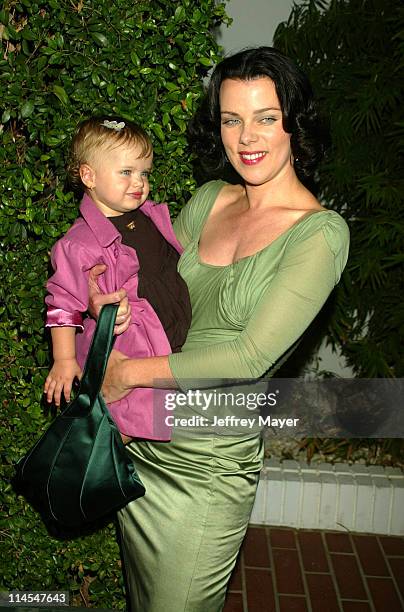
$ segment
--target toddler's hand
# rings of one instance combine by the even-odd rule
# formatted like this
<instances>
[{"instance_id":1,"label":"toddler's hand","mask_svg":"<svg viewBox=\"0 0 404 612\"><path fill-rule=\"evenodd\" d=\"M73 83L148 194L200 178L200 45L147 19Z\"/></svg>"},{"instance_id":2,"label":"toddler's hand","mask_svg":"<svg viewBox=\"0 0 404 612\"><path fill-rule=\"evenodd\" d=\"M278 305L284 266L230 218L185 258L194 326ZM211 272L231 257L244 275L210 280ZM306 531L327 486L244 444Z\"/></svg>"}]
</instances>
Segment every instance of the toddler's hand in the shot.
<instances>
[{"instance_id":1,"label":"toddler's hand","mask_svg":"<svg viewBox=\"0 0 404 612\"><path fill-rule=\"evenodd\" d=\"M73 382L75 378L81 379L82 372L75 358L63 359L55 360L53 366L46 379L44 387L44 394L46 394L46 399L48 403L54 402L56 406L60 406L62 392L66 401L69 402Z\"/></svg>"}]
</instances>

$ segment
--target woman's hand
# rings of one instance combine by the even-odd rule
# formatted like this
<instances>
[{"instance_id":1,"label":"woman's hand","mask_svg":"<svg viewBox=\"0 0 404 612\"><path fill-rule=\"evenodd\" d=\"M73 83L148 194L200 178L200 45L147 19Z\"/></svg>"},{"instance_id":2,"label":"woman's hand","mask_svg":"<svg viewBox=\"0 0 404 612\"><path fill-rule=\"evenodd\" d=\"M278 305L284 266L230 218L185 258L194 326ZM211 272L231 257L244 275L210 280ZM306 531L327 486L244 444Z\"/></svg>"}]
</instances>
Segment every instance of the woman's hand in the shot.
<instances>
[{"instance_id":1,"label":"woman's hand","mask_svg":"<svg viewBox=\"0 0 404 612\"><path fill-rule=\"evenodd\" d=\"M109 358L103 384L102 391L106 403L111 403L119 400L126 396L131 391L131 387L125 381L125 370L124 366L126 362L133 361L117 350L112 350L111 354Z\"/></svg>"},{"instance_id":2,"label":"woman's hand","mask_svg":"<svg viewBox=\"0 0 404 612\"><path fill-rule=\"evenodd\" d=\"M102 293L98 285L98 277L105 272L107 266L102 264L98 264L91 269L89 275L89 311L92 317L97 319L101 309L105 304L115 303L119 303L119 307L116 319L116 324L114 328L114 335L120 335L129 328L131 317L131 309L126 292L123 288L116 292L107 294Z\"/></svg>"}]
</instances>

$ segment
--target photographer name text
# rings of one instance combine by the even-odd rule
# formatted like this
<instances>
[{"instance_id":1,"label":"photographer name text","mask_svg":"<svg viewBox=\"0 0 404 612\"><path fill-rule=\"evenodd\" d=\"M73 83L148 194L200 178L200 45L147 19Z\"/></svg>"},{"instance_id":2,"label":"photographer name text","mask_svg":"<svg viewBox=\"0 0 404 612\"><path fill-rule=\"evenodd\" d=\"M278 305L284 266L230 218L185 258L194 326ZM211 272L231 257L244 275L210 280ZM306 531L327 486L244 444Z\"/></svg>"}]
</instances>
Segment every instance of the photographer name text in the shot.
<instances>
[{"instance_id":1,"label":"photographer name text","mask_svg":"<svg viewBox=\"0 0 404 612\"><path fill-rule=\"evenodd\" d=\"M198 415L194 415L189 417L177 417L170 415L165 418L166 425L170 427L185 427L189 428L204 427L233 427L252 428L258 425L260 427L272 427L282 429L285 427L297 427L300 418L287 418L271 417L270 415L244 418L233 415L228 415L224 417L215 416L211 419Z\"/></svg>"}]
</instances>

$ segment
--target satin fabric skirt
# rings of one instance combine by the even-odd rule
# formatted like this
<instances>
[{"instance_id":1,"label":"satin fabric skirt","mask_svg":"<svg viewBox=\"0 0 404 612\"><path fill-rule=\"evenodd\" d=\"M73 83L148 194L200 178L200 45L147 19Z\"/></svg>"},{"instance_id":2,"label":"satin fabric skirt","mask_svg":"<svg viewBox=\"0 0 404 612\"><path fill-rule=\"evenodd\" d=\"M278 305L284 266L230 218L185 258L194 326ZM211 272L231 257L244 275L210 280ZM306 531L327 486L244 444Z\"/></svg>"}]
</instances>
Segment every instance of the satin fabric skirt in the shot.
<instances>
[{"instance_id":1,"label":"satin fabric skirt","mask_svg":"<svg viewBox=\"0 0 404 612\"><path fill-rule=\"evenodd\" d=\"M170 443L134 442L127 447L133 458L137 470L146 488L146 496L128 504L119 514L124 562L131 603L131 612L219 612L223 608L227 585L246 531L254 500L263 458L263 443L259 435L235 437L177 434Z\"/></svg>"}]
</instances>

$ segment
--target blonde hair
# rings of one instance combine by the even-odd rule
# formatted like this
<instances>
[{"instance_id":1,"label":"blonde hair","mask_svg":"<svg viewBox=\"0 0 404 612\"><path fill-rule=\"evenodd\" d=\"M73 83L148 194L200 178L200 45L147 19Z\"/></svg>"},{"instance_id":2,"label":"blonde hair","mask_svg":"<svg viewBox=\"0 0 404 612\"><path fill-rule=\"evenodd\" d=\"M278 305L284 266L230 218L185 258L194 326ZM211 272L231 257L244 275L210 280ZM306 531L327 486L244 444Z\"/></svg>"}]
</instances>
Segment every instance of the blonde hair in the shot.
<instances>
[{"instance_id":1,"label":"blonde hair","mask_svg":"<svg viewBox=\"0 0 404 612\"><path fill-rule=\"evenodd\" d=\"M74 190L81 191L87 189L80 178L80 167L84 164L89 163L93 157L100 149L109 150L122 145L128 145L140 146L140 157L150 156L152 152L152 144L149 137L142 127L131 121L115 116L100 116L87 119L81 122L77 127L71 144L67 167L67 172L70 183Z\"/></svg>"}]
</instances>

